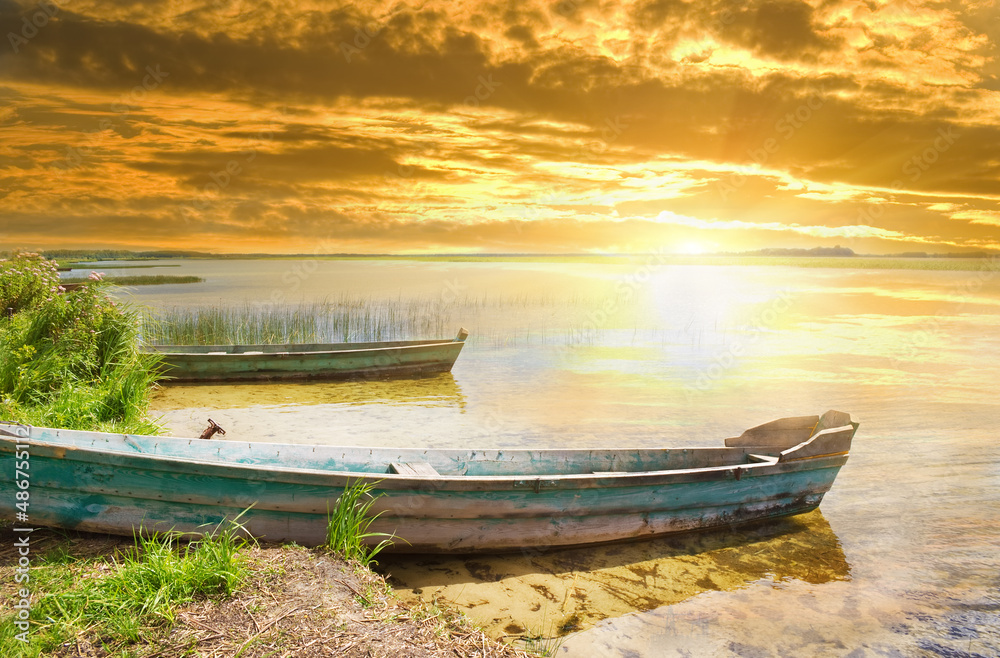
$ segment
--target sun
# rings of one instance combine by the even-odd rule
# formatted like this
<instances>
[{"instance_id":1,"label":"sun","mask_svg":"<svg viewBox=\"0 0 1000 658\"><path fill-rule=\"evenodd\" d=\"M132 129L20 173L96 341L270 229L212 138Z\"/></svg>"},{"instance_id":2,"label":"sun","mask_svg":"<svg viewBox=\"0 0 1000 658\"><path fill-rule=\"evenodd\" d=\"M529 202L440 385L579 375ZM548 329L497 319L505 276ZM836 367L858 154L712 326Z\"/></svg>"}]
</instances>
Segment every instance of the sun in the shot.
<instances>
[{"instance_id":1,"label":"sun","mask_svg":"<svg viewBox=\"0 0 1000 658\"><path fill-rule=\"evenodd\" d=\"M688 255L699 255L705 253L705 247L701 243L695 242L687 242L680 245L679 244L678 253Z\"/></svg>"}]
</instances>

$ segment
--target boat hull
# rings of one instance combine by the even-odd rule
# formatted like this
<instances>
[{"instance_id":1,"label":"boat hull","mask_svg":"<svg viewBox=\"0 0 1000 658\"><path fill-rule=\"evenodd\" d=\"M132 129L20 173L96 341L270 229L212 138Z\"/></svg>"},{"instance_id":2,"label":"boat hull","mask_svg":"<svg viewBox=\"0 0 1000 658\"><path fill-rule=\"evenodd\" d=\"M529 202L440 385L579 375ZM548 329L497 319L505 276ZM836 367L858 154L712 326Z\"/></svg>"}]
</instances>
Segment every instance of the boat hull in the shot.
<instances>
[{"instance_id":1,"label":"boat hull","mask_svg":"<svg viewBox=\"0 0 1000 658\"><path fill-rule=\"evenodd\" d=\"M186 382L297 379L377 378L381 377L446 372L451 370L465 344L462 339L435 341L404 341L377 343L294 345L198 346L161 346L148 348L152 352L162 357L161 376L165 381Z\"/></svg>"},{"instance_id":2,"label":"boat hull","mask_svg":"<svg viewBox=\"0 0 1000 658\"><path fill-rule=\"evenodd\" d=\"M0 436L0 457L7 460L18 449L30 454L31 524L131 535L136 531L198 533L238 516L248 534L267 540L319 545L325 538L327 515L347 485L366 481L378 496L371 510L381 514L370 529L396 537L392 550L403 552L492 552L532 550L637 539L670 533L736 525L815 510L845 462L856 425L823 432L815 455L762 457L749 447L598 451L548 450L406 450L212 441L16 427L25 437ZM407 475L389 471L401 464L423 464L440 475ZM0 513L13 519L15 496L0 494Z\"/></svg>"}]
</instances>

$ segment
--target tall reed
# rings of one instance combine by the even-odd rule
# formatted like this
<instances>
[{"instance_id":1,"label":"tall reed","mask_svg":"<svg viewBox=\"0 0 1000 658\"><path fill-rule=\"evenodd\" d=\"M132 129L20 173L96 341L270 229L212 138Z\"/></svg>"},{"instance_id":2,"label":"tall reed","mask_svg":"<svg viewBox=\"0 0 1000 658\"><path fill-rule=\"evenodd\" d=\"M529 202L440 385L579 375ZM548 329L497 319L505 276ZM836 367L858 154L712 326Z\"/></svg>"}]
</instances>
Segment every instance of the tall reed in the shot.
<instances>
[{"instance_id":1,"label":"tall reed","mask_svg":"<svg viewBox=\"0 0 1000 658\"><path fill-rule=\"evenodd\" d=\"M370 509L377 497L371 494L374 485L362 482L346 485L333 510L328 513L326 548L338 553L347 559L353 559L365 566L378 563L373 558L383 550L392 545L392 536L369 531L370 526L381 513L372 515ZM369 545L366 540L377 537L385 537L379 543L373 546Z\"/></svg>"},{"instance_id":2,"label":"tall reed","mask_svg":"<svg viewBox=\"0 0 1000 658\"><path fill-rule=\"evenodd\" d=\"M546 311L544 318L559 317L564 323L606 304L607 297L590 297L572 293L567 295L514 293L457 296L444 301L433 296L406 298L370 298L347 294L320 302L293 304L266 304L248 303L202 307L176 307L149 311L144 319L143 339L151 345L232 345L385 341L415 338L448 338L461 326L474 326L476 338L481 338L491 333L498 339L510 340L510 332L502 327L490 326L498 317L508 321L522 311ZM615 299L615 308L625 307L626 301ZM544 334L547 327L540 325L535 330Z\"/></svg>"}]
</instances>

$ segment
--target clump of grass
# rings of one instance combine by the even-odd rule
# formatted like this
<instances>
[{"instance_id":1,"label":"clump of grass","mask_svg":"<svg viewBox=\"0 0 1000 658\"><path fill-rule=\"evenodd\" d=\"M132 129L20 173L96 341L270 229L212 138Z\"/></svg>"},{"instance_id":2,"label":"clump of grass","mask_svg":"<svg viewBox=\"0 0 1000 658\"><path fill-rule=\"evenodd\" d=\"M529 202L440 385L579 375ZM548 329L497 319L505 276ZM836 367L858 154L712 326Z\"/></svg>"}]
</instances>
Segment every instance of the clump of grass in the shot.
<instances>
[{"instance_id":1,"label":"clump of grass","mask_svg":"<svg viewBox=\"0 0 1000 658\"><path fill-rule=\"evenodd\" d=\"M0 261L0 417L32 424L73 429L153 433L160 428L145 417L159 357L138 350L139 313L128 305L112 300L100 275L92 275L90 284L68 292L60 286L55 264L35 254L21 253L8 260Z\"/></svg>"},{"instance_id":2,"label":"clump of grass","mask_svg":"<svg viewBox=\"0 0 1000 658\"><path fill-rule=\"evenodd\" d=\"M374 558L384 549L392 545L392 536L384 533L369 532L370 525L377 519L380 514L370 515L370 509L377 497L372 495L373 484L360 481L353 484L347 483L333 510L328 513L327 535L325 547L342 555L345 559L359 561L365 568L377 563ZM367 538L386 537L373 547L367 543Z\"/></svg>"},{"instance_id":3,"label":"clump of grass","mask_svg":"<svg viewBox=\"0 0 1000 658\"><path fill-rule=\"evenodd\" d=\"M565 635L546 635L539 631L530 631L514 639L514 642L525 651L538 656L547 657L556 655L567 638Z\"/></svg>"},{"instance_id":4,"label":"clump of grass","mask_svg":"<svg viewBox=\"0 0 1000 658\"><path fill-rule=\"evenodd\" d=\"M84 633L101 639L106 649L123 650L130 644L147 640L159 630L174 624L178 607L199 599L230 597L247 578L249 572L242 549L247 541L240 536L238 524L205 535L195 541L185 542L172 533L136 537L136 544L107 562L59 564L59 568L34 568L31 575L34 592L45 592L32 602L28 645L18 639L13 615L0 620L0 656L44 656ZM94 567L107 569L106 576ZM86 577L80 578L80 571L89 572Z\"/></svg>"}]
</instances>

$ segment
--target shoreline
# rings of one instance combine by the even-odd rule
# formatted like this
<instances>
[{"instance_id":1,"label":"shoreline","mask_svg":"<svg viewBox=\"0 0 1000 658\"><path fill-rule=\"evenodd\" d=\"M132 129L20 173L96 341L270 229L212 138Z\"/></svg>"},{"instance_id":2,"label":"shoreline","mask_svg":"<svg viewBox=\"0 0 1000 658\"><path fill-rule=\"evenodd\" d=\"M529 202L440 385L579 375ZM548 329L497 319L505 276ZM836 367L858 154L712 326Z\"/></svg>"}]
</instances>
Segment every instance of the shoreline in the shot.
<instances>
[{"instance_id":1,"label":"shoreline","mask_svg":"<svg viewBox=\"0 0 1000 658\"><path fill-rule=\"evenodd\" d=\"M733 255L670 255L651 253L630 255L507 255L487 256L465 255L387 255L311 254L277 255L255 254L237 255L175 256L158 259L168 261L250 261L273 260L304 261L365 261L447 263L506 263L613 265L756 267L786 267L873 270L958 271L1000 270L1000 255L973 257L930 256L926 257L882 256L745 256ZM134 259L114 259L114 261L81 261L78 263L117 262ZM129 266L115 265L121 270ZM147 264L135 267L154 267ZM113 266L100 265L106 269Z\"/></svg>"},{"instance_id":2,"label":"shoreline","mask_svg":"<svg viewBox=\"0 0 1000 658\"><path fill-rule=\"evenodd\" d=\"M231 597L199 599L178 606L173 623L163 623L136 642L115 642L90 629L73 634L73 639L54 647L25 645L21 655L93 658L125 654L139 658L180 658L194 651L251 658L269 656L421 656L479 656L483 658L529 658L535 655L492 638L456 608L405 603L394 593L384 577L355 561L348 561L328 551L297 546L259 543L240 548L250 574ZM45 572L43 581L61 580L72 583L109 577L121 568L116 556L135 547L134 540L124 537L38 527L31 535L31 573ZM0 598L14 602L19 586L14 577L18 554L12 525L0 526ZM35 583L30 603L34 605L51 593ZM4 634L11 630L8 616L0 624ZM35 638L39 628L33 623L27 638Z\"/></svg>"}]
</instances>

